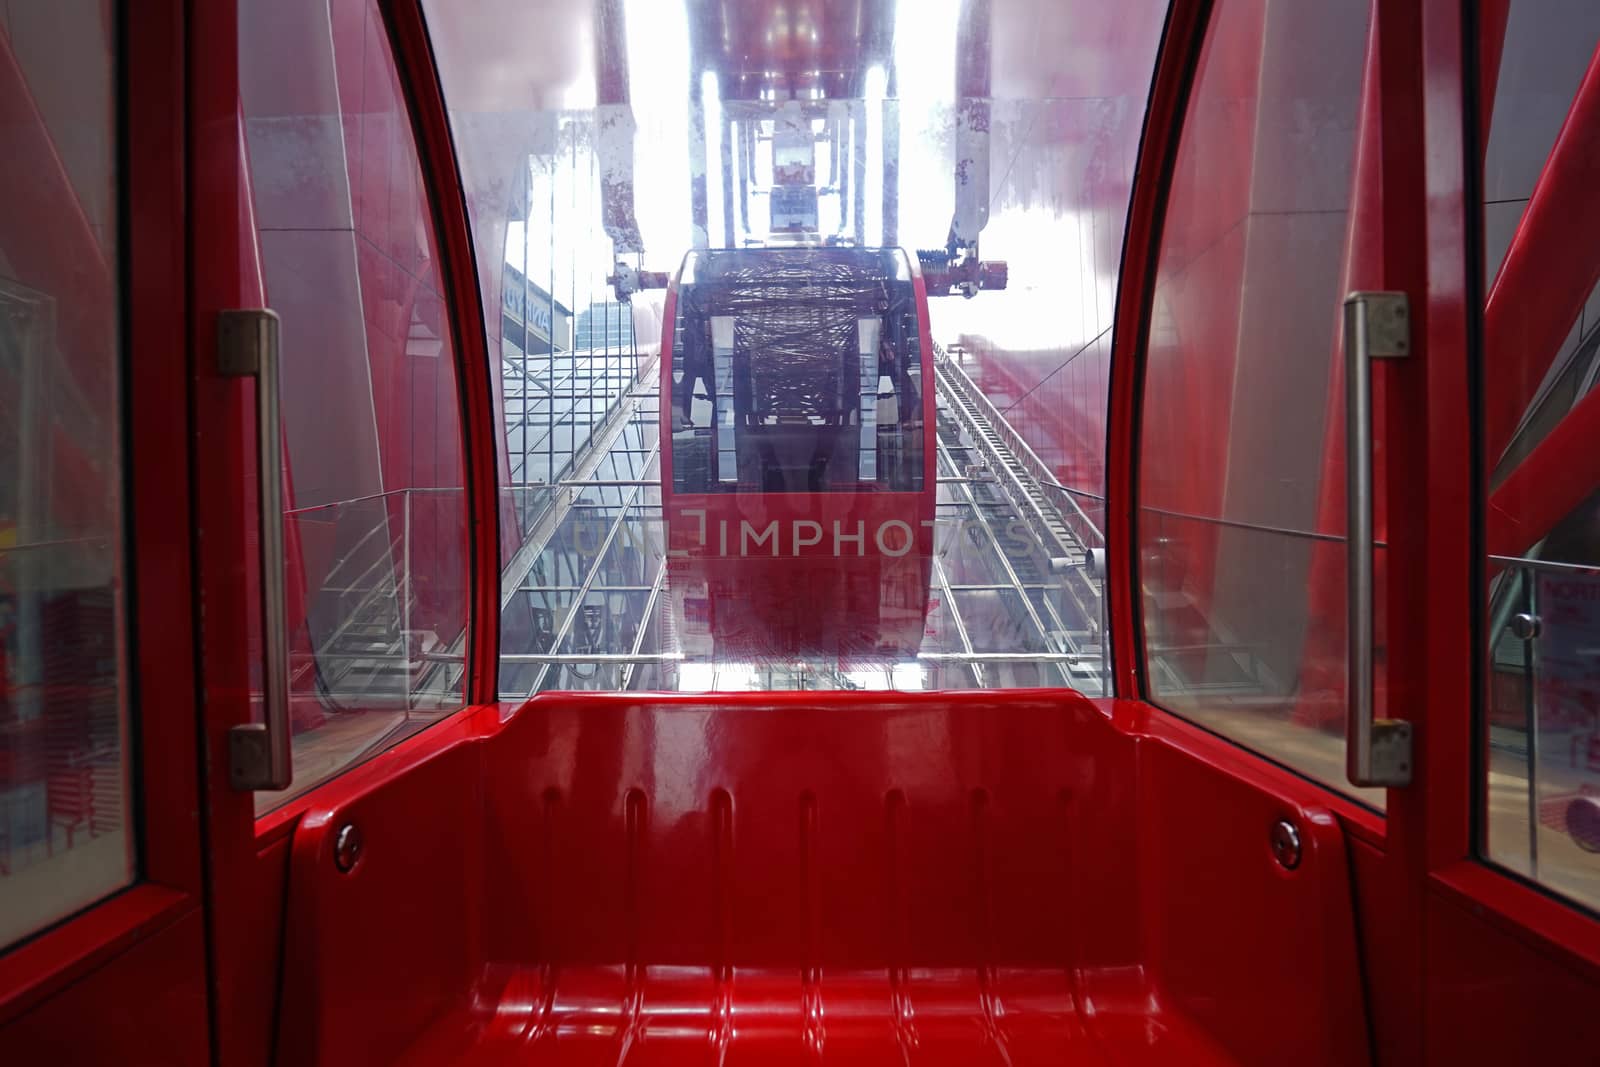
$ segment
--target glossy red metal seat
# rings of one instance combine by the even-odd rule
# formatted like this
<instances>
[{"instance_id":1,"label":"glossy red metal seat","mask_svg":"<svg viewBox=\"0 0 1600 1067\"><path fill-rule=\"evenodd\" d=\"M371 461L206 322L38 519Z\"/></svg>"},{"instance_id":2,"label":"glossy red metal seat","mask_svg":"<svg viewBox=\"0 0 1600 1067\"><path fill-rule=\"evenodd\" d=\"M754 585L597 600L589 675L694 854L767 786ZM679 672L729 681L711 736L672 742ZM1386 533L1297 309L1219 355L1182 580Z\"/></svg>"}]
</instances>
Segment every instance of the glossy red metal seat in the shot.
<instances>
[{"instance_id":1,"label":"glossy red metal seat","mask_svg":"<svg viewBox=\"0 0 1600 1067\"><path fill-rule=\"evenodd\" d=\"M397 775L404 747L351 777L352 790L310 814L296 831L278 1061L288 1063L1183 1063L1365 1062L1367 1040L1341 831L1331 817L1299 802L1310 790L1284 775L1281 793L1245 785L1189 751L1204 735L1156 736L1075 694L1016 692L953 701L941 695L815 694L640 698L545 695L504 721L495 707L462 718L456 742ZM1293 870L1275 860L1268 837L1276 819L1296 826L1302 850ZM360 835L361 853L347 873L338 862L340 833Z\"/></svg>"}]
</instances>

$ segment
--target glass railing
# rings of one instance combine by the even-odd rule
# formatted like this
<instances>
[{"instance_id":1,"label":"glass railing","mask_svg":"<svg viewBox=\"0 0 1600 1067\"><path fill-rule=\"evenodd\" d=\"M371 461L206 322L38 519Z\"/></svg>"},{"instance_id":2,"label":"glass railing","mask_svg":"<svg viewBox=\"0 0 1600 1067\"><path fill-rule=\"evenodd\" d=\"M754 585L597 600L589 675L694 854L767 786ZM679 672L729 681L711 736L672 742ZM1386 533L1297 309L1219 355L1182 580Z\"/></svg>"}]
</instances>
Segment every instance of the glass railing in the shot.
<instances>
[{"instance_id":1,"label":"glass railing","mask_svg":"<svg viewBox=\"0 0 1600 1067\"><path fill-rule=\"evenodd\" d=\"M1346 684L1346 544L1342 537L1279 525L1195 515L1147 506L1139 512L1140 575L1146 658L1151 698L1160 705L1379 809L1386 802L1383 789L1351 789L1345 766ZM1380 718L1388 709L1387 673L1379 666L1373 695ZM1382 542L1373 555L1380 589L1388 561ZM1379 665L1387 661L1382 627L1376 650Z\"/></svg>"},{"instance_id":2,"label":"glass railing","mask_svg":"<svg viewBox=\"0 0 1600 1067\"><path fill-rule=\"evenodd\" d=\"M1493 860L1589 906L1600 907L1600 567L1491 556L1491 635L1487 685L1488 790L1485 824L1487 851Z\"/></svg>"},{"instance_id":3,"label":"glass railing","mask_svg":"<svg viewBox=\"0 0 1600 1067\"><path fill-rule=\"evenodd\" d=\"M395 743L463 705L467 608L467 530L462 489L415 487L285 512L290 646L289 680L295 781L288 791L260 794L258 809L267 810Z\"/></svg>"}]
</instances>

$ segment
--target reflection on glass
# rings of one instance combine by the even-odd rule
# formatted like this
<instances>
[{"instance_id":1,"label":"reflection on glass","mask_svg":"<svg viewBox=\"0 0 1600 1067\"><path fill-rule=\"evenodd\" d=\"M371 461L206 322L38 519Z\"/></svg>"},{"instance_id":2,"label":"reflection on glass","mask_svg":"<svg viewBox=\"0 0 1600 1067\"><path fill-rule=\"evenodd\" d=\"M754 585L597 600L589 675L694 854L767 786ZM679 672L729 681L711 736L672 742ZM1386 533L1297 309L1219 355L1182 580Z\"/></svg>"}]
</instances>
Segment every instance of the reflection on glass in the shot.
<instances>
[{"instance_id":1,"label":"reflection on glass","mask_svg":"<svg viewBox=\"0 0 1600 1067\"><path fill-rule=\"evenodd\" d=\"M1103 690L1106 652L1101 604L1105 408L1110 321L1132 160L1164 5L1155 0L1073 17L1051 5L963 4L956 0L778 7L695 0L595 0L589 22L557 0L477 4L482 18L463 18L461 3L425 2L465 182L505 425L500 692L512 700L546 689L952 688L1043 685ZM1080 77L1112 37L1125 61ZM617 330L585 332L584 318L618 323Z\"/></svg>"},{"instance_id":2,"label":"reflection on glass","mask_svg":"<svg viewBox=\"0 0 1600 1067\"><path fill-rule=\"evenodd\" d=\"M265 811L436 720L463 702L466 616L467 538L458 396L449 310L441 293L437 248L412 129L379 5L373 0L341 0L311 5L245 0L240 5L240 102L251 195L242 220L257 254L244 267L282 321L282 397L294 783L286 793L258 794L258 809Z\"/></svg>"},{"instance_id":3,"label":"reflection on glass","mask_svg":"<svg viewBox=\"0 0 1600 1067\"><path fill-rule=\"evenodd\" d=\"M1492 559L1491 633L1487 728L1489 749L1487 842L1493 859L1591 906L1600 907L1600 654L1600 568L1539 561Z\"/></svg>"},{"instance_id":4,"label":"reflection on glass","mask_svg":"<svg viewBox=\"0 0 1600 1067\"><path fill-rule=\"evenodd\" d=\"M130 883L135 873L135 834L130 805L121 423L116 145L111 16L104 5L34 5L0 21L0 55L22 79L4 90L6 165L29 182L28 196L0 203L0 760L0 950ZM75 76L69 84L56 74L69 61Z\"/></svg>"},{"instance_id":5,"label":"reflection on glass","mask_svg":"<svg viewBox=\"0 0 1600 1067\"><path fill-rule=\"evenodd\" d=\"M1600 129L1594 128L1592 62L1600 35L1600 10L1589 4L1542 12L1513 4L1505 29L1496 84L1484 86L1484 110L1491 120L1484 157L1485 275L1490 283L1484 316L1482 409L1478 412L1486 484L1487 667L1482 742L1486 780L1482 847L1488 858L1578 902L1600 910L1600 496L1600 437L1594 388L1600 370L1600 291L1594 284L1600 260L1591 237L1573 228L1573 217L1593 217L1594 183L1546 180L1591 171Z\"/></svg>"},{"instance_id":6,"label":"reflection on glass","mask_svg":"<svg viewBox=\"0 0 1600 1067\"><path fill-rule=\"evenodd\" d=\"M754 494L920 492L924 484L925 379L932 377L932 349L920 330L916 292L902 251L841 249L749 250L692 254L673 293L669 402L663 416L672 423L671 487L674 494Z\"/></svg>"},{"instance_id":7,"label":"reflection on glass","mask_svg":"<svg viewBox=\"0 0 1600 1067\"><path fill-rule=\"evenodd\" d=\"M1375 153L1357 154L1362 95L1369 45L1369 14L1310 0L1286 0L1268 6L1225 0L1214 9L1185 120L1165 222L1146 361L1140 448L1138 540L1149 689L1155 701L1312 777L1348 792L1345 770L1345 492L1338 310L1347 290L1376 286ZM1378 713L1386 706L1381 601L1375 609ZM1380 507L1375 521L1377 589L1383 589L1385 516ZM1364 790L1361 799L1381 807L1383 791ZM1383 486L1381 458L1374 477Z\"/></svg>"}]
</instances>

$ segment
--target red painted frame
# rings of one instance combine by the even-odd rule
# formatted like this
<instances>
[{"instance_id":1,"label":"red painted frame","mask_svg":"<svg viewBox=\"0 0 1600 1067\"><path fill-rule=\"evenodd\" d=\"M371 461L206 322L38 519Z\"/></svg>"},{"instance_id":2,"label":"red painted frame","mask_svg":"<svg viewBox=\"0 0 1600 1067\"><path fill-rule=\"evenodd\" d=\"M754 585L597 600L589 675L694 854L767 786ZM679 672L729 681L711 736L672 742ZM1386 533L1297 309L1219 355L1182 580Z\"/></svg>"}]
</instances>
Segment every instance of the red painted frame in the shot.
<instances>
[{"instance_id":1,"label":"red painted frame","mask_svg":"<svg viewBox=\"0 0 1600 1067\"><path fill-rule=\"evenodd\" d=\"M186 375L187 352L172 340L186 334L183 296L186 278L184 141L186 136L183 4L170 0L124 11L122 21L120 168L123 255L119 273L126 332L122 345L125 488L124 513L130 536L124 567L132 592L126 630L129 634L134 788L139 867L136 884L0 957L0 1044L37 1037L29 1025L29 1010L50 1003L66 1010L89 997L76 991L92 973L101 994L113 988L131 1001L141 992L152 993L163 979L156 962L131 950L146 943L184 964L196 1005L204 1003L204 957L178 927L198 922L203 893L195 719L191 504L194 486L187 466L172 460L189 454L187 396L172 385ZM186 1020L159 1020L191 1030L182 1036L191 1054L205 1050L204 1016ZM102 1040L87 1035L58 1037L57 1052ZM175 1043L169 1053L181 1057L184 1046Z\"/></svg>"},{"instance_id":2,"label":"red painted frame","mask_svg":"<svg viewBox=\"0 0 1600 1067\"><path fill-rule=\"evenodd\" d=\"M197 483L215 490L200 495L193 517L201 533L200 594L206 606L202 639L206 765L225 768L227 730L249 718L248 570L254 565L256 502L237 474L254 468L255 456L237 427L254 425L251 385L215 375L210 358L214 315L223 308L256 306L261 296L243 257L239 219L250 180L238 144L238 30L235 4L200 4L191 14L191 233L195 266L192 315ZM419 5L415 0L384 0L381 4L430 199L457 360L469 529L469 615L466 708L409 742L406 749L446 744L454 728L496 697L499 616L497 483L492 388L468 223L443 99ZM291 839L304 813L341 788L339 775L257 820L252 795L230 791L223 774L207 782L210 820L206 835L213 906L209 915L215 1044L225 1063L270 1063L285 925L284 901ZM366 767L393 765L379 756Z\"/></svg>"},{"instance_id":3,"label":"red painted frame","mask_svg":"<svg viewBox=\"0 0 1600 1067\"><path fill-rule=\"evenodd\" d=\"M136 1001L147 973L132 951L199 917L204 832L212 893L212 1003L217 1054L229 1062L265 1062L275 992L289 839L304 812L332 808L499 723L499 710L468 710L257 823L248 794L233 794L214 776L199 793L193 724L203 722L207 766L221 767L227 727L248 716L244 596L254 504L233 476L253 461L237 429L253 417L248 385L213 374L211 322L216 310L250 302L236 242L242 171L237 151L236 26L231 4L190 4L187 42L182 4L129 20L129 263L130 518L139 550L128 559L137 589L162 589L164 596L134 597L140 746L164 771L143 776L146 881L0 958L0 1028L44 1004L71 1005L91 974L109 977ZM1387 424L1394 503L1424 488L1428 512L1391 508L1394 707L1417 725L1421 748L1417 785L1392 793L1386 822L1327 792L1328 804L1358 843L1350 864L1360 897L1380 905L1361 914L1378 1047L1402 1063L1422 1059L1448 1019L1428 1013L1428 999L1450 978L1432 969L1430 919L1441 903L1475 912L1482 931L1497 931L1580 980L1600 982L1600 925L1528 884L1478 861L1474 838L1474 677L1459 667L1477 656L1481 588L1465 578L1482 568L1483 542L1474 526L1482 498L1468 359L1474 316L1466 157L1465 34L1456 0L1379 4L1387 285L1412 294L1418 354L1388 372L1392 414ZM1129 214L1108 426L1108 484L1124 506L1109 510L1110 599L1117 701L1109 713L1122 732L1165 738L1202 758L1216 774L1304 791L1304 781L1138 699L1143 681L1135 512L1140 362L1168 179L1209 0L1174 0L1156 71ZM442 196L457 180L445 112L417 0L389 0L383 7L413 111L454 309L472 524L471 703L493 701L498 625L496 468L490 373L480 322L467 221L459 196ZM183 372L192 374L193 401L171 385ZM180 300L187 272L191 305L186 327ZM190 455L193 466L173 471L171 455ZM1491 1012L1493 989L1473 995ZM187 354L170 342L188 329Z\"/></svg>"},{"instance_id":4,"label":"red painted frame","mask_svg":"<svg viewBox=\"0 0 1600 1067\"><path fill-rule=\"evenodd\" d=\"M1113 690L1120 699L1143 699L1145 693L1143 632L1136 545L1136 487L1144 347L1152 308L1161 229L1181 126L1211 6L1210 0L1172 0L1156 61L1135 168L1124 241L1110 365L1106 458L1107 625L1112 635Z\"/></svg>"},{"instance_id":5,"label":"red painted frame","mask_svg":"<svg viewBox=\"0 0 1600 1067\"><path fill-rule=\"evenodd\" d=\"M1495 430L1474 407L1494 394L1488 380L1474 383L1474 377L1495 372L1488 312L1472 279L1482 277L1482 215L1481 182L1468 179L1469 147L1462 135L1470 122L1480 138L1469 164L1481 171L1493 91L1506 26L1499 1L1479 5L1479 26L1464 27L1460 5L1440 0L1428 0L1424 39L1429 280L1428 348L1447 357L1430 360L1427 398L1429 503L1428 660L1438 664L1482 663L1485 639L1479 620L1484 612L1488 552L1493 552L1500 517L1494 505L1505 487L1490 496L1486 480L1495 458ZM1479 717L1462 711L1480 707L1484 697L1478 674L1442 667L1431 674L1426 695L1431 736L1421 752L1427 784L1423 814L1428 896L1469 907L1485 926L1503 932L1547 959L1600 984L1600 923L1519 878L1490 866L1480 857L1477 834L1483 803L1479 780L1487 771L1477 760ZM1474 116L1462 90L1471 78L1481 87ZM1475 37L1477 68L1466 62ZM1448 359L1457 352L1474 353L1476 358Z\"/></svg>"},{"instance_id":6,"label":"red painted frame","mask_svg":"<svg viewBox=\"0 0 1600 1067\"><path fill-rule=\"evenodd\" d=\"M380 6L387 19L400 82L411 106L416 141L434 217L447 301L451 310L462 412L463 442L470 534L469 660L466 697L468 705L493 703L497 698L500 606L497 438L492 371L499 363L490 359L471 239L471 229L442 87L419 0L384 0Z\"/></svg>"},{"instance_id":7,"label":"red painted frame","mask_svg":"<svg viewBox=\"0 0 1600 1067\"><path fill-rule=\"evenodd\" d=\"M194 473L199 492L191 515L199 541L196 563L197 591L203 610L199 621L202 758L206 768L226 769L228 730L250 720L251 576L258 564L255 532L259 521L253 481L242 476L257 469L251 434L240 434L239 427L254 427L253 383L217 374L214 353L215 317L220 310L260 306L253 257L241 225L249 192L245 158L240 151L237 5L227 2L192 5L189 14L189 187L191 398ZM216 1052L224 1062L266 1063L280 918L262 903L270 900L271 850L257 843L253 794L230 790L223 772L206 775L204 836L210 893L207 936L211 961L212 1025Z\"/></svg>"},{"instance_id":8,"label":"red painted frame","mask_svg":"<svg viewBox=\"0 0 1600 1067\"><path fill-rule=\"evenodd\" d=\"M1388 458L1388 530L1389 682L1393 712L1414 722L1421 751L1412 787L1389 792L1388 817L1379 821L1329 791L1329 805L1366 849L1355 848L1352 872L1365 904L1362 930L1377 1049L1406 1063L1449 1041L1448 1021L1417 1027L1428 1003L1458 992L1491 1019L1497 1004L1482 988L1462 990L1441 952L1460 938L1430 944L1441 902L1479 916L1471 943L1490 960L1509 959L1490 937L1491 929L1580 981L1600 981L1600 924L1514 877L1495 870L1476 857L1474 720L1478 674L1460 667L1478 660L1483 545L1476 530L1479 481L1472 361L1461 358L1472 340L1474 264L1468 222L1468 120L1486 132L1488 117L1469 113L1464 88L1479 72L1466 59L1473 44L1491 89L1505 30L1505 4L1485 3L1480 36L1464 32L1462 6L1453 0L1376 3L1383 191L1383 285L1411 295L1415 356L1379 368L1390 400L1382 427ZM1142 362L1166 190L1208 3L1176 0L1159 56L1129 213L1112 373L1108 443L1108 492L1123 503L1108 513L1114 673L1118 696L1144 696L1144 683L1135 510ZM1253 778L1272 769L1235 760L1236 771ZM1179 720L1149 708L1151 722ZM1420 486L1428 508L1415 507ZM1234 747L1211 737L1213 748Z\"/></svg>"}]
</instances>

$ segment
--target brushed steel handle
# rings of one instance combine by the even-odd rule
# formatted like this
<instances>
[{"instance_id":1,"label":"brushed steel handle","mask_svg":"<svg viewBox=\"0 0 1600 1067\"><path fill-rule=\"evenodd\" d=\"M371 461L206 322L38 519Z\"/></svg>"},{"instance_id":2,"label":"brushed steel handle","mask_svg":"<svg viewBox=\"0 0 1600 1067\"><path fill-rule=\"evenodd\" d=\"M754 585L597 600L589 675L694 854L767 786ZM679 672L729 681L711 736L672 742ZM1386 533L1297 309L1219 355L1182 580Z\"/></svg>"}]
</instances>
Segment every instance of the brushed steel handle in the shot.
<instances>
[{"instance_id":1,"label":"brushed steel handle","mask_svg":"<svg viewBox=\"0 0 1600 1067\"><path fill-rule=\"evenodd\" d=\"M1374 358L1404 358L1409 352L1409 314L1406 294L1391 292L1353 292L1344 302L1347 510L1347 775L1352 785L1395 787L1409 785L1413 771L1411 723L1394 719L1374 720L1374 558L1372 444L1373 426L1371 369Z\"/></svg>"},{"instance_id":2,"label":"brushed steel handle","mask_svg":"<svg viewBox=\"0 0 1600 1067\"><path fill-rule=\"evenodd\" d=\"M229 777L231 788L243 791L285 789L292 781L291 736L288 691L288 649L282 483L283 479L280 401L279 316L269 309L220 311L218 323L218 364L221 374L255 378L263 647L263 721L232 726L229 736Z\"/></svg>"}]
</instances>

